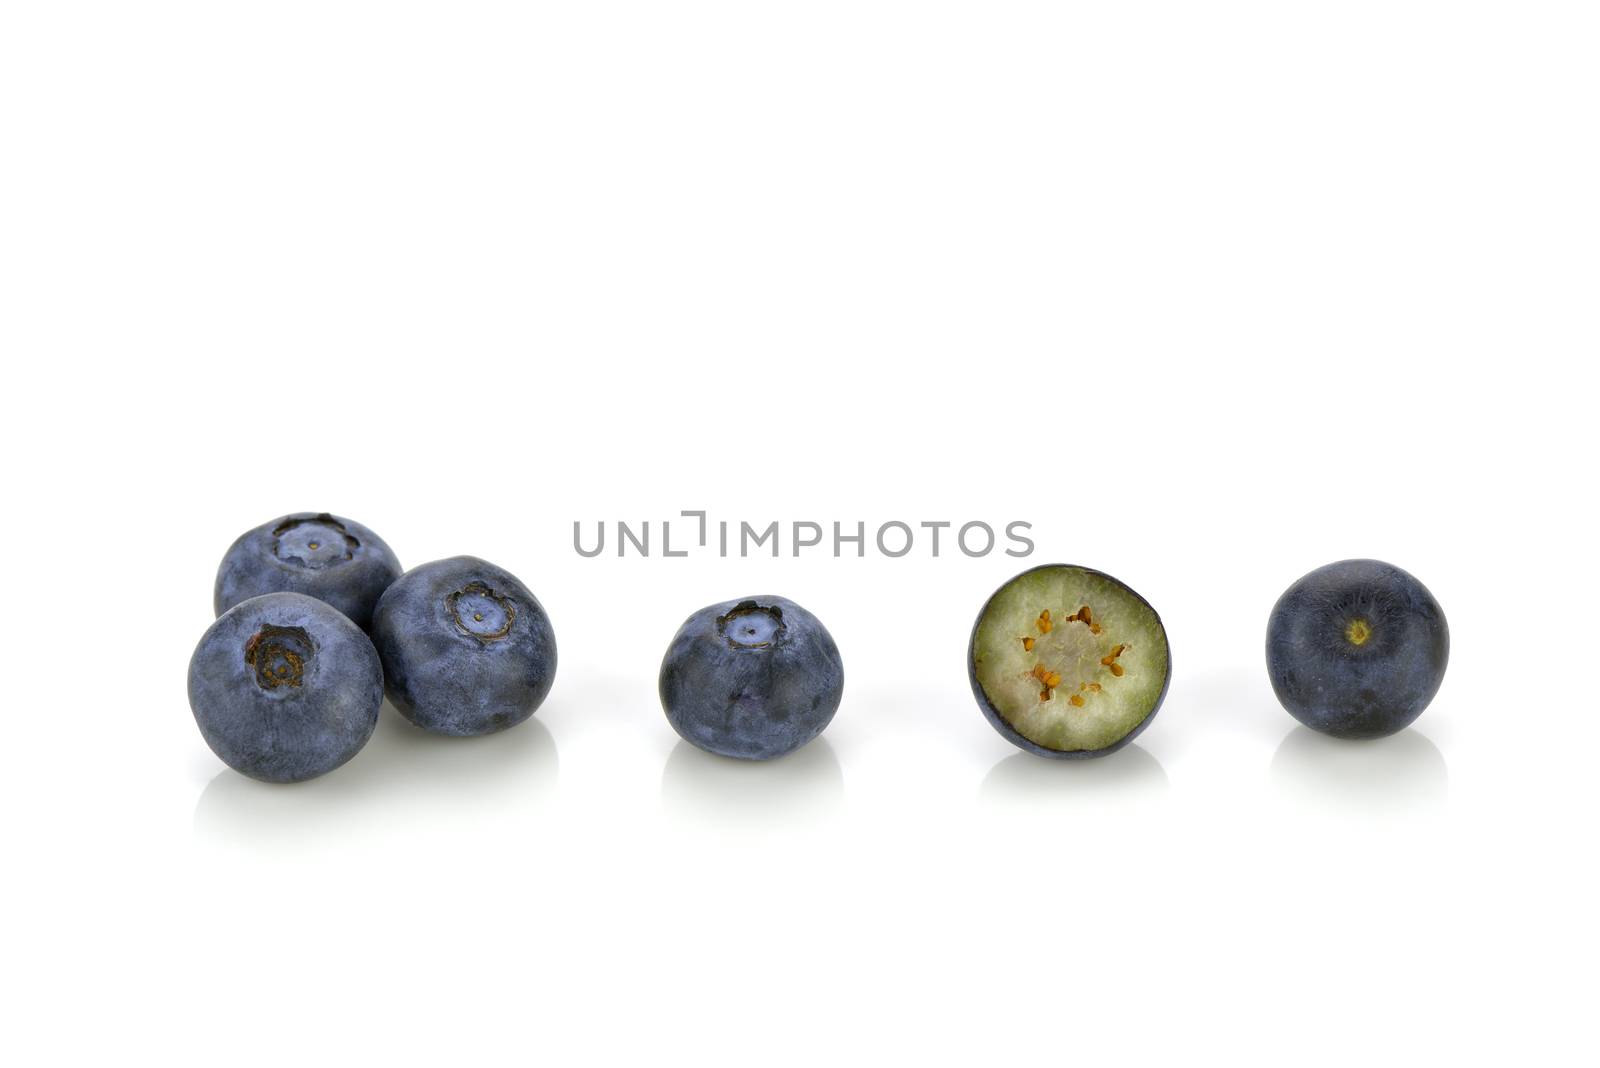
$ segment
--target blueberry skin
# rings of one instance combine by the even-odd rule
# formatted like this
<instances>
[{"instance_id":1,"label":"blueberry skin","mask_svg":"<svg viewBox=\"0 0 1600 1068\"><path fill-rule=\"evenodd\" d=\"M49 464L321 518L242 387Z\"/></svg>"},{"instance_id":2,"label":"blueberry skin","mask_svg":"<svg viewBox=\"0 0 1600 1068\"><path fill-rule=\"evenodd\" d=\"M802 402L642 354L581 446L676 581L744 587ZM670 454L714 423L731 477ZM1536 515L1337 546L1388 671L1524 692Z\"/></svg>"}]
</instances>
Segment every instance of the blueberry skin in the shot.
<instances>
[{"instance_id":1,"label":"blueberry skin","mask_svg":"<svg viewBox=\"0 0 1600 1068\"><path fill-rule=\"evenodd\" d=\"M843 695L843 667L838 648L821 621L797 604L782 597L762 596L714 604L692 615L677 631L663 659L658 690L668 721L684 739L707 752L747 760L768 760L796 750L820 734L832 719Z\"/></svg>"},{"instance_id":2,"label":"blueberry skin","mask_svg":"<svg viewBox=\"0 0 1600 1068\"><path fill-rule=\"evenodd\" d=\"M232 544L218 568L213 603L217 616L248 598L274 592L293 592L307 595L332 605L365 630L370 630L373 608L384 590L402 573L400 563L388 545L367 527L348 519L326 513L301 512L275 519L243 534Z\"/></svg>"},{"instance_id":3,"label":"blueberry skin","mask_svg":"<svg viewBox=\"0 0 1600 1068\"><path fill-rule=\"evenodd\" d=\"M324 602L296 593L272 593L244 601L219 617L202 637L190 661L187 680L190 705L202 735L215 753L234 770L264 782L289 783L315 778L342 765L358 752L374 732L383 696L383 675L377 653L368 637L345 616Z\"/></svg>"},{"instance_id":4,"label":"blueberry skin","mask_svg":"<svg viewBox=\"0 0 1600 1068\"><path fill-rule=\"evenodd\" d=\"M1346 560L1319 568L1294 583L1278 601L1269 618L1266 647L1268 671L1275 692L1286 710L1308 727L1339 738L1364 739L1387 736L1405 728L1421 714L1441 686L1448 660L1450 636L1442 609L1424 585L1402 569L1377 560Z\"/></svg>"},{"instance_id":5,"label":"blueberry skin","mask_svg":"<svg viewBox=\"0 0 1600 1068\"><path fill-rule=\"evenodd\" d=\"M397 709L414 724L436 733L457 736L483 735L506 729L529 719L549 693L556 673L557 655L554 631L539 601L514 575L479 558L460 556L420 565L403 575L384 592L374 613L372 634L384 667L388 694Z\"/></svg>"}]
</instances>

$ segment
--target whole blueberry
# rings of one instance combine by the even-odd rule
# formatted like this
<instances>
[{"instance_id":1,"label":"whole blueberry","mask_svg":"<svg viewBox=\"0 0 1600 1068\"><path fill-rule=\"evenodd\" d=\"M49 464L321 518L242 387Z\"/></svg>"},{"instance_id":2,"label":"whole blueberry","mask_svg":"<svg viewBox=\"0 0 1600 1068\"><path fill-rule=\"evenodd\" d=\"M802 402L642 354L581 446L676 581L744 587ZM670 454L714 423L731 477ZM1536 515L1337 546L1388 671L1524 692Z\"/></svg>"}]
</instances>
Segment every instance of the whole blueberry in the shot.
<instances>
[{"instance_id":1,"label":"whole blueberry","mask_svg":"<svg viewBox=\"0 0 1600 1068\"><path fill-rule=\"evenodd\" d=\"M835 714L842 696L843 672L839 651L825 627L808 611L786 598L765 596L721 603L699 610L680 627L666 652L659 678L659 694L669 723L684 739L709 752L742 759L761 760L782 756L804 745L823 731Z\"/></svg>"},{"instance_id":2,"label":"whole blueberry","mask_svg":"<svg viewBox=\"0 0 1600 1068\"><path fill-rule=\"evenodd\" d=\"M1420 715L1440 688L1448 662L1449 638L1444 612L1425 586L1402 569L1377 560L1348 560L1321 567L1295 582L1278 601L1269 618L1266 648L1269 676L1279 700L1293 716L1308 727L1337 737L1357 739L1383 737L1404 729Z\"/></svg>"},{"instance_id":3,"label":"whole blueberry","mask_svg":"<svg viewBox=\"0 0 1600 1068\"><path fill-rule=\"evenodd\" d=\"M263 781L281 783L305 781L337 768L356 754L374 732L383 696L383 676L377 653L368 637L343 614L321 601L296 593L272 593L244 601L225 612L206 632L191 658L188 674L188 696L198 727L211 749L234 770Z\"/></svg>"},{"instance_id":4,"label":"whole blueberry","mask_svg":"<svg viewBox=\"0 0 1600 1068\"><path fill-rule=\"evenodd\" d=\"M539 601L514 575L479 558L460 556L421 565L403 575L380 597L374 616L372 633L384 666L388 695L398 710L416 725L437 733L460 736L488 734L528 720L549 693L556 672L557 656L554 631Z\"/></svg>"},{"instance_id":5,"label":"whole blueberry","mask_svg":"<svg viewBox=\"0 0 1600 1068\"><path fill-rule=\"evenodd\" d=\"M401 573L400 563L388 545L368 528L351 520L325 513L302 512L283 517L243 533L227 551L218 569L213 602L218 615L246 599L271 592L296 592L316 598L335 607L363 629L370 629L373 609L380 595Z\"/></svg>"}]
</instances>

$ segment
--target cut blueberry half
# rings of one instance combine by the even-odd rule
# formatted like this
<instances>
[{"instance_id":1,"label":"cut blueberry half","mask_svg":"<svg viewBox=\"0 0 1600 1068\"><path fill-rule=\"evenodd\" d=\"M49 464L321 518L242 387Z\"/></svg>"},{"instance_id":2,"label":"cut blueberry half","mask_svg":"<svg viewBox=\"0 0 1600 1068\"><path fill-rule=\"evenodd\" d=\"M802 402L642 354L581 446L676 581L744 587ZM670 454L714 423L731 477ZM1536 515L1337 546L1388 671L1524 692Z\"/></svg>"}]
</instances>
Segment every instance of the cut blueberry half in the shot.
<instances>
[{"instance_id":1,"label":"cut blueberry half","mask_svg":"<svg viewBox=\"0 0 1600 1068\"><path fill-rule=\"evenodd\" d=\"M1025 750L1053 758L1082 758L1106 755L1127 744L1149 724L1164 698L1170 678L1170 658L1166 632L1156 611L1130 587L1099 571L1071 565L1044 565L1016 575L989 598L978 616L969 645L969 675L975 697L988 719L1003 736Z\"/></svg>"}]
</instances>

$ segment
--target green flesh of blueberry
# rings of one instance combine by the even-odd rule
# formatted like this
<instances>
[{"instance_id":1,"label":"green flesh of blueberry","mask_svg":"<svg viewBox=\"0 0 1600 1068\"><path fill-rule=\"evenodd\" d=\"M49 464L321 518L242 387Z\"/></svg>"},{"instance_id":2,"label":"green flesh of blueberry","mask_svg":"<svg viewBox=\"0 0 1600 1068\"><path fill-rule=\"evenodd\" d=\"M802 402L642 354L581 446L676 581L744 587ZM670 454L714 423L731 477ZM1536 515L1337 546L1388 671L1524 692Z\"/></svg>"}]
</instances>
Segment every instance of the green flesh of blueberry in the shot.
<instances>
[{"instance_id":1,"label":"green flesh of blueberry","mask_svg":"<svg viewBox=\"0 0 1600 1068\"><path fill-rule=\"evenodd\" d=\"M1171 673L1167 637L1158 615L1139 595L1114 578L1089 569L1066 565L1047 565L1019 574L994 594L981 612L972 636L970 669L975 691L994 725L1019 745L1052 755L1096 755L1118 746L1142 728L1161 703Z\"/></svg>"}]
</instances>

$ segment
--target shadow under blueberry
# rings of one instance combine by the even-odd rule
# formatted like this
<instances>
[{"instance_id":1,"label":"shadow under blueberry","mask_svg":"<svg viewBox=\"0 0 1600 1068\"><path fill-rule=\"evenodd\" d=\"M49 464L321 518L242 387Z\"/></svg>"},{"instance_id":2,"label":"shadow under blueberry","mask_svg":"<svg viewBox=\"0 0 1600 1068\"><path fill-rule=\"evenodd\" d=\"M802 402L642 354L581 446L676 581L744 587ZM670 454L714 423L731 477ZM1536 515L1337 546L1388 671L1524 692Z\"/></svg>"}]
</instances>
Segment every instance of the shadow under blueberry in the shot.
<instances>
[{"instance_id":1,"label":"shadow under blueberry","mask_svg":"<svg viewBox=\"0 0 1600 1068\"><path fill-rule=\"evenodd\" d=\"M710 823L757 825L819 815L832 811L843 796L843 775L837 756L827 738L818 738L792 753L770 761L746 761L715 755L680 740L670 752L663 771L661 791L663 807L671 813Z\"/></svg>"},{"instance_id":2,"label":"shadow under blueberry","mask_svg":"<svg viewBox=\"0 0 1600 1068\"><path fill-rule=\"evenodd\" d=\"M431 734L407 722L386 700L372 738L357 756L341 768L308 782L284 785L261 783L224 767L204 788L195 808L193 825L196 837L240 843L290 843L336 839L360 830L481 816L486 809L504 811L548 795L557 780L559 761L553 737L537 716L509 730L479 737L458 738Z\"/></svg>"},{"instance_id":3,"label":"shadow under blueberry","mask_svg":"<svg viewBox=\"0 0 1600 1068\"><path fill-rule=\"evenodd\" d=\"M1329 737L1300 724L1286 734L1275 753L1269 770L1273 788L1298 799L1326 806L1391 811L1440 802L1447 796L1449 775L1446 761L1435 744L1413 726L1384 739L1348 740Z\"/></svg>"},{"instance_id":4,"label":"shadow under blueberry","mask_svg":"<svg viewBox=\"0 0 1600 1068\"><path fill-rule=\"evenodd\" d=\"M995 764L984 778L979 791L981 800L1004 803L1034 803L1063 800L1088 800L1099 801L1158 796L1166 792L1169 785L1168 777L1158 758L1136 743L1104 757L1081 760L1056 760L1021 752L1005 757Z\"/></svg>"}]
</instances>

